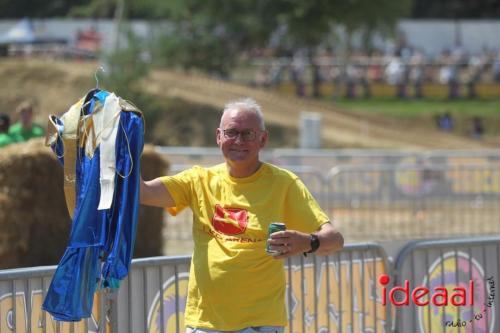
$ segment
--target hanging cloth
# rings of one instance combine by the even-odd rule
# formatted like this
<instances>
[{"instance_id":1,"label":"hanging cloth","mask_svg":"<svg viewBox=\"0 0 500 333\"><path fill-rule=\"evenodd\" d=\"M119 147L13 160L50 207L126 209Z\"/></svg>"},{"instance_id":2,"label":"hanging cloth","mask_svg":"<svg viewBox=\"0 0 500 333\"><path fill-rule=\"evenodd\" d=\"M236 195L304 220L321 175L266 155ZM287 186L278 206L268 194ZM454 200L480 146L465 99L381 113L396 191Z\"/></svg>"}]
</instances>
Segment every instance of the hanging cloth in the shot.
<instances>
[{"instance_id":1,"label":"hanging cloth","mask_svg":"<svg viewBox=\"0 0 500 333\"><path fill-rule=\"evenodd\" d=\"M57 320L78 321L91 315L94 293L97 288L118 287L119 283L128 273L133 251L136 234L139 200L140 162L144 139L144 127L142 113L121 98L102 90L92 90L61 117L50 116L46 142L54 151L65 168L65 193L68 210L73 212L71 232L68 246L58 265L42 307ZM70 181L74 175L73 191L66 191L66 177ZM104 206L110 208L98 209L102 200ZM75 165L75 170L65 167ZM114 110L105 116L103 112L108 112ZM74 199L67 198L73 194ZM77 122L76 133L74 126ZM112 182L111 188L107 187Z\"/></svg>"}]
</instances>

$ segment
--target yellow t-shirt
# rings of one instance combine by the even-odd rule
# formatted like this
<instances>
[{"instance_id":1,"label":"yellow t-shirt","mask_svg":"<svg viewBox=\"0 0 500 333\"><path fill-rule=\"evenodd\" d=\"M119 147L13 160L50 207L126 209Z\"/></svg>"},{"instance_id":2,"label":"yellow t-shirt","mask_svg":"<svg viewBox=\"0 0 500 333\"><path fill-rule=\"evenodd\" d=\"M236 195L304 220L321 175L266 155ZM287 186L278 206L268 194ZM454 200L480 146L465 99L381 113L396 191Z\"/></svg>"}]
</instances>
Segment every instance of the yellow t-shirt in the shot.
<instances>
[{"instance_id":1,"label":"yellow t-shirt","mask_svg":"<svg viewBox=\"0 0 500 333\"><path fill-rule=\"evenodd\" d=\"M285 326L287 318L285 304L285 276L283 260L276 260L265 252L268 226L273 222L282 222L286 224L287 229L310 233L316 231L329 219L297 176L288 171L264 162L256 173L247 178L234 178L229 175L225 163L209 168L196 166L174 176L161 177L162 181L175 201L176 206L167 210L173 215L189 206L193 212L193 228L194 250L191 263L188 287L188 298L185 313L185 325L190 327L221 330L236 330L253 326Z\"/></svg>"}]
</instances>

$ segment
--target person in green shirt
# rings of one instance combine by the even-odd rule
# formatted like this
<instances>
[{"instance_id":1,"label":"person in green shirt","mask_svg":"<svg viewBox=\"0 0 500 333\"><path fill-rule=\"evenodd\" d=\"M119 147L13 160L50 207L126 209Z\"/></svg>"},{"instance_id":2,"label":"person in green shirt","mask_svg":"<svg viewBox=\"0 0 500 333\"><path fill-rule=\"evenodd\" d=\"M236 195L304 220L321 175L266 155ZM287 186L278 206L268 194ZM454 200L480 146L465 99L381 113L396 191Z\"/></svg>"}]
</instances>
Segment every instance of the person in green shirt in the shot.
<instances>
[{"instance_id":1,"label":"person in green shirt","mask_svg":"<svg viewBox=\"0 0 500 333\"><path fill-rule=\"evenodd\" d=\"M4 114L0 114L0 148L8 145L14 142L13 138L8 134L8 130L10 125L10 119L8 115Z\"/></svg>"},{"instance_id":2,"label":"person in green shirt","mask_svg":"<svg viewBox=\"0 0 500 333\"><path fill-rule=\"evenodd\" d=\"M20 120L9 128L8 134L13 138L14 142L22 142L30 140L31 138L40 137L44 136L44 129L40 125L33 123L33 105L29 102L24 102L19 105L16 112Z\"/></svg>"}]
</instances>

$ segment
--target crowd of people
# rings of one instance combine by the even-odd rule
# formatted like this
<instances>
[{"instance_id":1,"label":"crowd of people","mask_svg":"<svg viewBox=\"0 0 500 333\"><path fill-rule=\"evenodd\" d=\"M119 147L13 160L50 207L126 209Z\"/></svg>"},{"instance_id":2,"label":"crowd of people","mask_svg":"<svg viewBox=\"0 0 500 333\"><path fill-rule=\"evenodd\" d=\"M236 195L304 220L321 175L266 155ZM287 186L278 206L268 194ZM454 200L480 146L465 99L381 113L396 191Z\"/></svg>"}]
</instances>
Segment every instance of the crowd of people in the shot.
<instances>
[{"instance_id":1,"label":"crowd of people","mask_svg":"<svg viewBox=\"0 0 500 333\"><path fill-rule=\"evenodd\" d=\"M374 51L370 53L357 51L347 55L329 51L317 52L312 58L304 52L296 52L293 56L280 58L270 57L256 61L257 69L253 83L258 86L275 86L287 81L293 82L297 88L296 93L300 96L305 94L304 86L308 84L317 85L321 83L344 83L347 88L345 93L348 98L370 96L370 84L387 84L396 86L396 97L423 97L423 85L431 83L448 86L448 98L466 97L473 98L477 97L476 84L484 82L493 83L500 83L500 52L486 50L480 54L473 54L460 47L443 50L439 55L431 57L423 51L413 47L403 45L387 52ZM464 86L467 96L460 96L460 86ZM359 92L354 94L356 86Z\"/></svg>"},{"instance_id":2,"label":"crowd of people","mask_svg":"<svg viewBox=\"0 0 500 333\"><path fill-rule=\"evenodd\" d=\"M0 148L14 143L27 141L33 138L45 136L44 129L33 121L34 111L34 105L30 102L22 102L17 108L15 114L18 119L18 121L12 124L10 117L6 114L0 114Z\"/></svg>"}]
</instances>

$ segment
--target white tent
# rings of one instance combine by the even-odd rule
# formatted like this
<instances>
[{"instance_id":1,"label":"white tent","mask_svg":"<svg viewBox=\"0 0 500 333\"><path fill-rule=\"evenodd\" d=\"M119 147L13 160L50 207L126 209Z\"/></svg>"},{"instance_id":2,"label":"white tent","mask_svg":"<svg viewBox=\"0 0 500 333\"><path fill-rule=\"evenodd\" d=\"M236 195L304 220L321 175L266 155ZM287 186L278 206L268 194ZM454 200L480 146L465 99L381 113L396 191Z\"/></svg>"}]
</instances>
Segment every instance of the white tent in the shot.
<instances>
[{"instance_id":1,"label":"white tent","mask_svg":"<svg viewBox=\"0 0 500 333\"><path fill-rule=\"evenodd\" d=\"M67 39L58 37L37 34L32 21L27 18L23 18L7 31L4 35L0 36L0 45L13 44L65 44L68 42Z\"/></svg>"}]
</instances>

